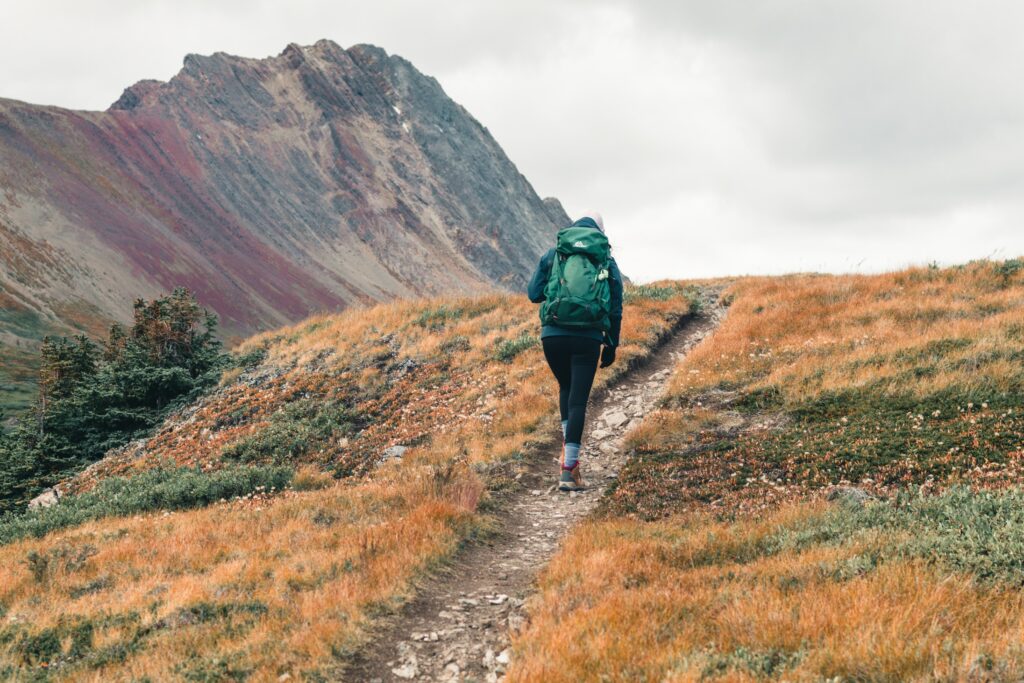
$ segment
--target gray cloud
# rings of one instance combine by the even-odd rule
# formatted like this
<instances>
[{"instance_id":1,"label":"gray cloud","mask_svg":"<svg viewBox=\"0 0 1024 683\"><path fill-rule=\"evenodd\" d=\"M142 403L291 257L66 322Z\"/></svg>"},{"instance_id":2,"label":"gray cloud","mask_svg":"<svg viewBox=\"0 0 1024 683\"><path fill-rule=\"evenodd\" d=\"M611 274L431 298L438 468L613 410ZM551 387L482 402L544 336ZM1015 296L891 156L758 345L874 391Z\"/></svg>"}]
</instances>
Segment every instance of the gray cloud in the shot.
<instances>
[{"instance_id":1,"label":"gray cloud","mask_svg":"<svg viewBox=\"0 0 1024 683\"><path fill-rule=\"evenodd\" d=\"M560 196L571 213L591 206L602 208L623 268L638 278L797 270L875 270L916 263L1023 254L1024 94L1016 83L1024 58L1024 5L1006 0L966 3L949 0L770 0L754 3L731 0L650 0L478 2L473 0L356 2L241 0L39 1L6 7L0 30L0 96L80 108L104 108L136 79L173 76L186 53L222 51L256 57L278 53L289 41L307 44L325 36L345 45L369 41L412 60L488 126L540 193Z\"/></svg>"},{"instance_id":2,"label":"gray cloud","mask_svg":"<svg viewBox=\"0 0 1024 683\"><path fill-rule=\"evenodd\" d=\"M922 3L901 1L827 2L812 1L755 3L723 2L639 2L646 30L672 31L724 42L744 60L744 71L773 86L790 104L790 119L760 123L766 133L762 137L774 168L828 167L850 189L850 206L838 207L845 212L861 207L871 211L865 200L874 192L878 200L914 210L931 203L939 207L989 190L1002 195L1019 175L1024 144L1024 99L1013 85L1024 62L1024 44L1017 38L1024 23L1024 5L1008 2L961 3L944 0Z\"/></svg>"}]
</instances>

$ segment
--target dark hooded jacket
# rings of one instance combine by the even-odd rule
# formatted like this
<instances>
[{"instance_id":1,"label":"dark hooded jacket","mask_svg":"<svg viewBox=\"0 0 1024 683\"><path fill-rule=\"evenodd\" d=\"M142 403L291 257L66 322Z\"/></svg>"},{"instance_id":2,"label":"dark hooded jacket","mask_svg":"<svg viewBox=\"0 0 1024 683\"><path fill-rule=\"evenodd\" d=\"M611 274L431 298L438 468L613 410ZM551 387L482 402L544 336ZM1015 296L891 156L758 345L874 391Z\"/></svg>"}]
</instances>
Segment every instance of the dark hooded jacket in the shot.
<instances>
[{"instance_id":1,"label":"dark hooded jacket","mask_svg":"<svg viewBox=\"0 0 1024 683\"><path fill-rule=\"evenodd\" d=\"M609 259L610 318L610 328L606 334L600 330L562 328L556 325L542 325L541 338L557 336L579 336L593 339L610 346L618 346L622 315L623 286L622 277L614 258ZM552 264L556 251L552 248L542 256L536 270L529 283L527 291L530 302L540 303L545 300L544 290L548 281ZM598 230L599 228L596 222L589 218L581 218L570 227L587 227Z\"/></svg>"}]
</instances>

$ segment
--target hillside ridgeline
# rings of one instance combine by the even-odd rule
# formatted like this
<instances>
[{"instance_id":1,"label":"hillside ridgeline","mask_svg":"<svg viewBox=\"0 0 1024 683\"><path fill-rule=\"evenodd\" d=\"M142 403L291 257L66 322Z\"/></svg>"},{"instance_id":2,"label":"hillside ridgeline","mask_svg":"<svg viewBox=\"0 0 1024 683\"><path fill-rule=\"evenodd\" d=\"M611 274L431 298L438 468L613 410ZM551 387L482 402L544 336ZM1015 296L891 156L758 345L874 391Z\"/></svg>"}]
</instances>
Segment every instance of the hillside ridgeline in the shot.
<instances>
[{"instance_id":1,"label":"hillside ridgeline","mask_svg":"<svg viewBox=\"0 0 1024 683\"><path fill-rule=\"evenodd\" d=\"M557 200L541 200L484 127L406 60L365 44L345 49L326 39L308 47L289 45L279 56L252 60L223 54L186 56L182 70L166 83L145 80L129 88L106 112L82 112L0 99L0 406L23 407L32 392L32 359L44 334L84 332L97 337L113 321L129 321L132 301L186 287L217 314L229 339L304 319L313 313L400 297L472 292L495 286L520 287L556 229L569 221Z\"/></svg>"}]
</instances>

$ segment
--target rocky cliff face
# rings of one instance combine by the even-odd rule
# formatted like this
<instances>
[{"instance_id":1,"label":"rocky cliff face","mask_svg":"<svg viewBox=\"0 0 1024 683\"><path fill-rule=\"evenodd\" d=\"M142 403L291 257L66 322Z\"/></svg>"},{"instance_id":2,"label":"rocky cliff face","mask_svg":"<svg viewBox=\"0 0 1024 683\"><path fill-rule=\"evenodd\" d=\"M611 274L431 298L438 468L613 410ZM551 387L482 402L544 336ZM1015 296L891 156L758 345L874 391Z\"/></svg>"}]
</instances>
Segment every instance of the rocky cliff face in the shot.
<instances>
[{"instance_id":1,"label":"rocky cliff face","mask_svg":"<svg viewBox=\"0 0 1024 683\"><path fill-rule=\"evenodd\" d=\"M344 49L328 40L307 48L290 44L280 55L259 61L220 54L186 57L182 71L168 82L144 81L131 87L105 112L78 112L0 99L0 346L25 349L43 332L74 329L94 330L128 315L133 297L155 295L181 284L195 291L203 304L216 310L229 334L243 334L303 318L311 312L393 297L522 285L556 229L569 221L557 201L542 201L482 125L446 95L437 81L418 72L408 61L368 45Z\"/></svg>"}]
</instances>

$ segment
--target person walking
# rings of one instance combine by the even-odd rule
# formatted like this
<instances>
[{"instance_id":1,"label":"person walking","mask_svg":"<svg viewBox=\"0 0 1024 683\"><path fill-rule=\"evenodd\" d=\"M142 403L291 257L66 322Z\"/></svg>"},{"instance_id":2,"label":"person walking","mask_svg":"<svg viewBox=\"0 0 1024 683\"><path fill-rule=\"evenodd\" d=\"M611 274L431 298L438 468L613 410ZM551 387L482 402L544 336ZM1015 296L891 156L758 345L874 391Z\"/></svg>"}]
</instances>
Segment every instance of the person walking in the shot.
<instances>
[{"instance_id":1,"label":"person walking","mask_svg":"<svg viewBox=\"0 0 1024 683\"><path fill-rule=\"evenodd\" d=\"M529 283L527 293L531 302L540 304L541 337L545 358L559 385L559 405L563 434L563 447L558 487L562 491L576 491L584 488L580 470L580 455L587 403L599 361L602 368L610 366L615 360L622 320L622 278L604 231L603 219L598 212L590 212L557 233L556 246L543 255Z\"/></svg>"}]
</instances>

